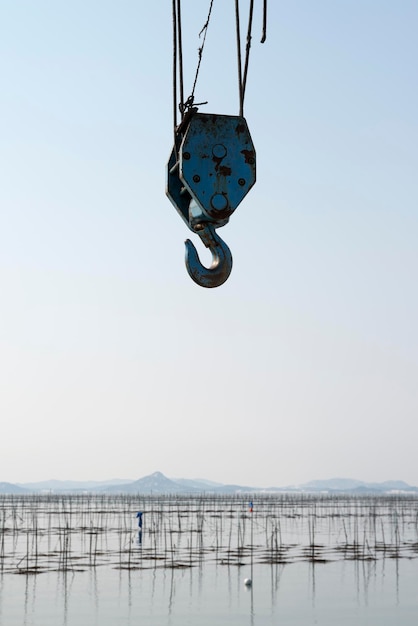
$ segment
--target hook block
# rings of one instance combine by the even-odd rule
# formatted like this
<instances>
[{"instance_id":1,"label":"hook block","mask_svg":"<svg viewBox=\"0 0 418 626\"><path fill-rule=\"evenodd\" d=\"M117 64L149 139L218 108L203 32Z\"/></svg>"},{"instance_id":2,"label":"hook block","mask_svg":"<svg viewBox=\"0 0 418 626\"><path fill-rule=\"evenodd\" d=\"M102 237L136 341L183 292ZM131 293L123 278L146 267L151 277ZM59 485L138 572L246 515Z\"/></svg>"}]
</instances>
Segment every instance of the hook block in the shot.
<instances>
[{"instance_id":1,"label":"hook block","mask_svg":"<svg viewBox=\"0 0 418 626\"><path fill-rule=\"evenodd\" d=\"M179 175L188 191L208 217L215 221L227 220L256 182L256 159L255 150L245 117L197 113L192 117L179 150Z\"/></svg>"}]
</instances>

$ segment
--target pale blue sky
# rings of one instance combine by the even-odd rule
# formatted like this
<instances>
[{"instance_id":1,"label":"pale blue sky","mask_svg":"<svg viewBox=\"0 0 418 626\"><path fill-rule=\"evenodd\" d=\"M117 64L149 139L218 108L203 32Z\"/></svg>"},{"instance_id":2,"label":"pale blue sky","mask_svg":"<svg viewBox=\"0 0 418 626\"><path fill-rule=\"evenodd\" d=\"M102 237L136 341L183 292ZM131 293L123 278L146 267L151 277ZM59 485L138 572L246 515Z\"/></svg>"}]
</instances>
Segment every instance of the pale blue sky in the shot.
<instances>
[{"instance_id":1,"label":"pale blue sky","mask_svg":"<svg viewBox=\"0 0 418 626\"><path fill-rule=\"evenodd\" d=\"M171 2L21 0L0 0L0 173L0 412L2 422L0 480L137 478L159 469L168 476L195 477L260 486L281 485L337 476L373 480L402 479L418 486L416 447L418 432L418 298L417 294L418 174L417 0L269 1L268 41L260 46L262 2L257 1L245 112L257 151L258 182L220 234L231 248L235 264L229 281L216 290L197 288L185 271L183 241L190 233L165 195L165 165L172 147L171 43ZM233 0L215 0L196 98L210 101L201 111L238 114ZM186 92L190 92L197 59L198 33L205 22L209 1L183 0L183 18ZM205 260L200 240L194 242Z\"/></svg>"}]
</instances>

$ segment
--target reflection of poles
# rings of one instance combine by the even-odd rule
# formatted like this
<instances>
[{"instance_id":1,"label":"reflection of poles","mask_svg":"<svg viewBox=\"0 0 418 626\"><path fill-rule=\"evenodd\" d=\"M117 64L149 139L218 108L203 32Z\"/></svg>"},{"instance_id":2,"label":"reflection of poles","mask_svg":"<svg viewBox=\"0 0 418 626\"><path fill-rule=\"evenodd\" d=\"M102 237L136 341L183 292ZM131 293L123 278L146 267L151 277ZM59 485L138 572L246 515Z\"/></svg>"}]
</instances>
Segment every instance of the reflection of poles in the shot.
<instances>
[{"instance_id":1,"label":"reflection of poles","mask_svg":"<svg viewBox=\"0 0 418 626\"><path fill-rule=\"evenodd\" d=\"M251 626L254 626L254 619L255 615L254 610L254 600L253 591L253 587L251 587L251 615L250 622Z\"/></svg>"},{"instance_id":2,"label":"reflection of poles","mask_svg":"<svg viewBox=\"0 0 418 626\"><path fill-rule=\"evenodd\" d=\"M170 592L169 595L168 611L168 615L171 616L172 612L173 605L175 592L174 575L174 568L171 568Z\"/></svg>"},{"instance_id":3,"label":"reflection of poles","mask_svg":"<svg viewBox=\"0 0 418 626\"><path fill-rule=\"evenodd\" d=\"M63 626L67 626L68 620L68 606L69 602L68 585L68 576L67 571L62 571L62 585L63 607ZM34 581L36 578L34 576Z\"/></svg>"},{"instance_id":4,"label":"reflection of poles","mask_svg":"<svg viewBox=\"0 0 418 626\"><path fill-rule=\"evenodd\" d=\"M245 581L246 586L250 588L251 598L250 621L250 625L254 626L254 619L255 615L254 610L254 604L253 581L253 570L254 550L253 527L253 504L252 500L249 504L249 509L251 521L250 524L250 579Z\"/></svg>"},{"instance_id":5,"label":"reflection of poles","mask_svg":"<svg viewBox=\"0 0 418 626\"><path fill-rule=\"evenodd\" d=\"M251 558L250 573L251 579L253 582L253 552L254 548L253 537L253 511L252 502L251 505L251 509L250 507L251 515ZM253 585L251 585L251 626L254 626L254 602L253 589Z\"/></svg>"},{"instance_id":6,"label":"reflection of poles","mask_svg":"<svg viewBox=\"0 0 418 626\"><path fill-rule=\"evenodd\" d=\"M315 566L315 562L313 559L312 561L309 565L309 571L311 575L312 589L312 607L315 608L316 596L316 581L315 572L316 574Z\"/></svg>"},{"instance_id":7,"label":"reflection of poles","mask_svg":"<svg viewBox=\"0 0 418 626\"><path fill-rule=\"evenodd\" d=\"M395 560L395 571L396 591L396 603L398 607L399 605L399 560L398 556Z\"/></svg>"},{"instance_id":8,"label":"reflection of poles","mask_svg":"<svg viewBox=\"0 0 418 626\"><path fill-rule=\"evenodd\" d=\"M251 515L251 563L250 572L251 580L253 580L253 552L254 548L253 537L253 508L252 505L250 509Z\"/></svg>"}]
</instances>

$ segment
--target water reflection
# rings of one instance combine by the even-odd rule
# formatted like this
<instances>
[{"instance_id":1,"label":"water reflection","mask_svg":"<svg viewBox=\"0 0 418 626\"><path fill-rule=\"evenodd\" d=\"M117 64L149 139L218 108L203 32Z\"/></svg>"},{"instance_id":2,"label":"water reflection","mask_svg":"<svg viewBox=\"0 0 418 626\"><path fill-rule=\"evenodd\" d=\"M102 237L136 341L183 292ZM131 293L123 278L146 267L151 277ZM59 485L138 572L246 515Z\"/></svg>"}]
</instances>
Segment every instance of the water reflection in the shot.
<instances>
[{"instance_id":1,"label":"water reflection","mask_svg":"<svg viewBox=\"0 0 418 626\"><path fill-rule=\"evenodd\" d=\"M171 570L170 583L169 601L168 604L168 615L171 616L174 604L175 590L175 586L174 571L173 569Z\"/></svg>"},{"instance_id":2,"label":"water reflection","mask_svg":"<svg viewBox=\"0 0 418 626\"><path fill-rule=\"evenodd\" d=\"M343 613L346 623L378 623L384 626L400 623L404 626L415 626L410 607L416 605L414 585L410 582L418 577L418 560L396 559L383 559L379 561L343 561L325 564L319 563L281 564L262 565L254 563L252 568L212 564L193 568L161 567L145 570L132 570L101 568L80 572L62 572L42 574L0 575L0 624L7 626L32 626L37 623L46 626L78 626L86 624L138 626L141 622L151 626L210 626L232 622L250 626L262 626L268 623L294 624L298 626L316 622L324 626L336 626ZM252 572L252 586L246 587L243 580Z\"/></svg>"},{"instance_id":3,"label":"water reflection","mask_svg":"<svg viewBox=\"0 0 418 626\"><path fill-rule=\"evenodd\" d=\"M385 593L390 593L394 597L397 607L400 603L400 576L399 572L402 559L388 559L384 558L379 561L369 560L353 561L351 567L354 574L354 581L356 592L356 598L359 605L369 606L369 602L370 596L374 596L376 592L376 587L384 582L387 588Z\"/></svg>"},{"instance_id":4,"label":"water reflection","mask_svg":"<svg viewBox=\"0 0 418 626\"><path fill-rule=\"evenodd\" d=\"M25 578L24 606L24 626L28 625L28 620L33 612L33 608L34 599L36 595L36 576L32 576L26 575ZM29 609L31 603L32 605L32 611Z\"/></svg>"},{"instance_id":5,"label":"water reflection","mask_svg":"<svg viewBox=\"0 0 418 626\"><path fill-rule=\"evenodd\" d=\"M316 565L315 561L312 561L309 565L309 571L311 582L311 589L312 603L312 607L315 608L316 586L316 582L315 571Z\"/></svg>"},{"instance_id":6,"label":"water reflection","mask_svg":"<svg viewBox=\"0 0 418 626\"><path fill-rule=\"evenodd\" d=\"M249 590L250 594L251 594L250 611L250 625L253 626L254 626L255 620L254 600L254 591L253 584L252 584Z\"/></svg>"}]
</instances>

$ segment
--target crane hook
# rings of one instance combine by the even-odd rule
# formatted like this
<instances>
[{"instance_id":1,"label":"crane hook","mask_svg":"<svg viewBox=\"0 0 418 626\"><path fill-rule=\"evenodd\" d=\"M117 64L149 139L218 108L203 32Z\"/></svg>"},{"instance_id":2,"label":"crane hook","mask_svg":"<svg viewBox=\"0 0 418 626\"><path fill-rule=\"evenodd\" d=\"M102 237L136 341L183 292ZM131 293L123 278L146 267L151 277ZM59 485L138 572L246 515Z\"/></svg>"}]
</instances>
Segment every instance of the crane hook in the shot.
<instances>
[{"instance_id":1,"label":"crane hook","mask_svg":"<svg viewBox=\"0 0 418 626\"><path fill-rule=\"evenodd\" d=\"M223 284L228 278L232 270L232 255L230 249L223 240L218 236L211 223L199 224L193 228L204 244L209 249L212 254L212 263L209 269L205 267L201 264L196 248L188 238L185 242L186 249L185 258L185 262L187 270L192 280L202 287L211 288L217 287Z\"/></svg>"}]
</instances>

